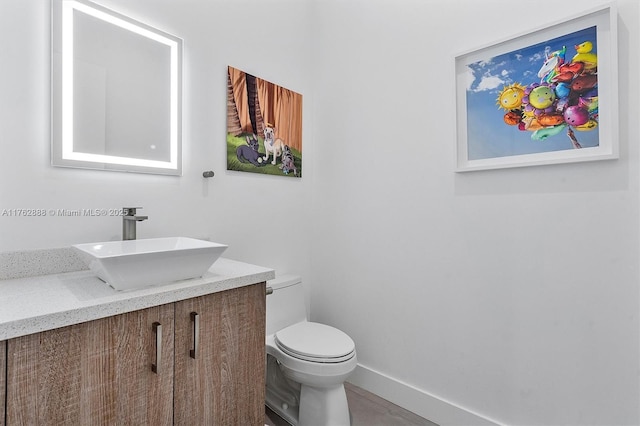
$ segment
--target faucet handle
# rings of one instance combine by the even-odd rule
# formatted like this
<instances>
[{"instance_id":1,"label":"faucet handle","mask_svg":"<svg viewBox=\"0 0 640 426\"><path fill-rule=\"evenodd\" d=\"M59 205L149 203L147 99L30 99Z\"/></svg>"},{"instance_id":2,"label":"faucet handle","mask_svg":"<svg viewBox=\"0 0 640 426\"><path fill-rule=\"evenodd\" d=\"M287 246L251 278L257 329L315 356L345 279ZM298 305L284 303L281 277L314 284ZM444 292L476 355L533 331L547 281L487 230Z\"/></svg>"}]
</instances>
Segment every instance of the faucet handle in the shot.
<instances>
[{"instance_id":1,"label":"faucet handle","mask_svg":"<svg viewBox=\"0 0 640 426\"><path fill-rule=\"evenodd\" d=\"M128 216L126 215L130 215L132 216L136 214L136 210L138 209L142 209L144 207L123 207L123 215Z\"/></svg>"}]
</instances>

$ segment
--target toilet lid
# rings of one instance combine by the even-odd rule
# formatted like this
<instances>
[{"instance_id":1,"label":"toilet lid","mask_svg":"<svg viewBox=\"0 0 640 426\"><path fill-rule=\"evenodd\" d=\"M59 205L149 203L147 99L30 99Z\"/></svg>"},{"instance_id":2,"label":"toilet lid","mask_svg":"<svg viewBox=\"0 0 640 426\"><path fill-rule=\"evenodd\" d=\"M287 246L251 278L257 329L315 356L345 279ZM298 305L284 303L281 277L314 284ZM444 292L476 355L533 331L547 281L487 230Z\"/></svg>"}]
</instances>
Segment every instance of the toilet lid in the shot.
<instances>
[{"instance_id":1,"label":"toilet lid","mask_svg":"<svg viewBox=\"0 0 640 426\"><path fill-rule=\"evenodd\" d=\"M275 342L282 351L294 357L305 360L315 362L343 362L353 357L355 349L355 345L352 339L345 333L333 327L323 324L311 322L301 322L285 328L279 331L275 335Z\"/></svg>"}]
</instances>

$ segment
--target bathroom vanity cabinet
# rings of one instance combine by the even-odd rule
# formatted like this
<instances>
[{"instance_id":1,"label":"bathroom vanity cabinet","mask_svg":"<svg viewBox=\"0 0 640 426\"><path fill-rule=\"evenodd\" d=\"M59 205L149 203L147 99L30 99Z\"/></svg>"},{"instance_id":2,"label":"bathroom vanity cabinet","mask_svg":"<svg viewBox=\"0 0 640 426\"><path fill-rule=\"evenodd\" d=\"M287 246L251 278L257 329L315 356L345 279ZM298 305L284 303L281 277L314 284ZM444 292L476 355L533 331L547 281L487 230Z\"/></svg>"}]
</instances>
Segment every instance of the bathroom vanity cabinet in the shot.
<instances>
[{"instance_id":1,"label":"bathroom vanity cabinet","mask_svg":"<svg viewBox=\"0 0 640 426\"><path fill-rule=\"evenodd\" d=\"M265 335L265 283L190 299L176 303L175 376L175 425L264 425ZM199 342L195 346L194 331L199 328ZM198 327L195 322L192 313L198 314Z\"/></svg>"},{"instance_id":2,"label":"bathroom vanity cabinet","mask_svg":"<svg viewBox=\"0 0 640 426\"><path fill-rule=\"evenodd\" d=\"M10 339L0 344L0 426L32 424L49 425L110 424L187 425L264 425L265 327L265 283L261 282L187 299ZM5 418L2 412L6 400L6 425L1 424Z\"/></svg>"},{"instance_id":3,"label":"bathroom vanity cabinet","mask_svg":"<svg viewBox=\"0 0 640 426\"><path fill-rule=\"evenodd\" d=\"M173 310L171 304L152 308L11 339L7 343L7 425L155 424L160 425L171 424L173 397L172 393L173 373ZM155 361L155 335L151 325L156 322L162 324L162 356L157 375L151 371L151 363Z\"/></svg>"}]
</instances>

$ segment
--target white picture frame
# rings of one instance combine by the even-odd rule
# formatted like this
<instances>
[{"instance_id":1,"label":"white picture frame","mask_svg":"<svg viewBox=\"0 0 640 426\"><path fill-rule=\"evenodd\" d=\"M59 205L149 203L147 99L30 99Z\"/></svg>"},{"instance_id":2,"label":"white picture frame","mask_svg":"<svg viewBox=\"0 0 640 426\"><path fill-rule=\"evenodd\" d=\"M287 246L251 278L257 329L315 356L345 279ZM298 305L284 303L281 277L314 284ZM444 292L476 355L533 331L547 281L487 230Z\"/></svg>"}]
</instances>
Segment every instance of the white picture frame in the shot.
<instances>
[{"instance_id":1,"label":"white picture frame","mask_svg":"<svg viewBox=\"0 0 640 426\"><path fill-rule=\"evenodd\" d=\"M550 25L457 55L455 59L456 85L456 172L612 159L618 159L617 10L612 2ZM578 44L568 46L567 43L585 39Z\"/></svg>"}]
</instances>

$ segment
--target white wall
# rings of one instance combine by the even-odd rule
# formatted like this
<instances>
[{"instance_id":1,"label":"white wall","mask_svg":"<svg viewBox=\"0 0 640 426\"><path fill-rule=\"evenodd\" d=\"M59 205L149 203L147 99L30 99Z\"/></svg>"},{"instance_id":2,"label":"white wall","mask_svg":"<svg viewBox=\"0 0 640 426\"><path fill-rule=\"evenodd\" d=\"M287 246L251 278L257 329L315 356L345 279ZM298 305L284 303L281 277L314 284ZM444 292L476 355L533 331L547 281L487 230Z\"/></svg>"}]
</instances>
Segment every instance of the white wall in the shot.
<instances>
[{"instance_id":1,"label":"white wall","mask_svg":"<svg viewBox=\"0 0 640 426\"><path fill-rule=\"evenodd\" d=\"M1 0L0 5L0 58L0 145L0 210L26 208L63 209L119 208L130 205L142 206L140 213L149 216L149 220L138 224L138 238L178 235L197 237L230 244L225 256L276 268L303 272L308 269L309 245L305 226L310 198L312 165L313 141L311 133L311 104L310 53L305 42L309 37L307 26L307 6L294 0L277 0L262 2L139 0L103 0L101 4L183 38L184 42L183 93L183 125L184 165L182 177L172 177L51 167L49 146L50 4L49 0ZM229 64L304 95L303 127L305 179L267 177L226 171L226 71ZM43 217L31 218L0 216L0 250L59 247L81 242L121 239L121 217ZM215 170L214 179L203 179L204 170Z\"/></svg>"},{"instance_id":2,"label":"white wall","mask_svg":"<svg viewBox=\"0 0 640 426\"><path fill-rule=\"evenodd\" d=\"M555 21L603 2L541 0L534 2L460 0L456 1L328 0L315 3L314 17L319 34L315 55L314 139L316 147L313 209L316 213L312 251L312 318L345 329L356 341L360 366L353 381L442 424L483 424L484 420L515 425L640 425L639 407L638 176L638 1L619 0L620 160L613 161L454 174L455 129L453 59L454 55Z\"/></svg>"},{"instance_id":3,"label":"white wall","mask_svg":"<svg viewBox=\"0 0 640 426\"><path fill-rule=\"evenodd\" d=\"M442 424L480 424L485 420L518 425L639 425L639 402L638 181L638 2L619 0L620 116L621 159L614 161L459 174L452 173L455 135L453 54L567 16L599 0L518 2L462 0L322 0L302 2L294 0L105 0L101 2L184 38L184 176L180 178L56 168L49 166L49 6L46 0L0 0L0 147L0 208L116 208L131 204L143 206L150 219L139 225L139 236L188 235L229 243L226 256L284 270L300 271L312 288L312 317L347 330L357 343L360 366L353 381ZM225 172L226 65L235 66L304 95L304 179L298 180ZM120 218L0 218L0 251L65 246L73 243L120 238ZM217 177L205 181L200 173L214 169Z\"/></svg>"}]
</instances>

